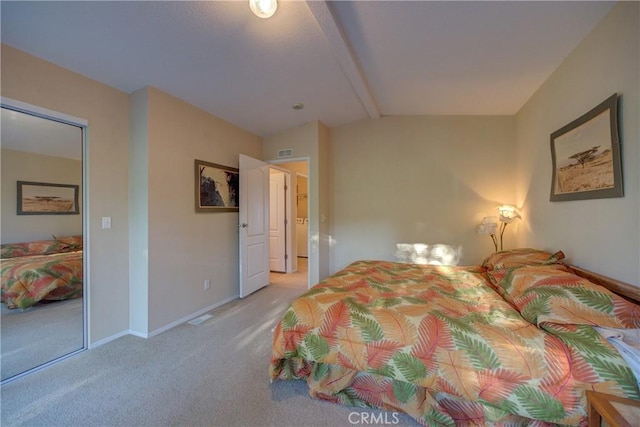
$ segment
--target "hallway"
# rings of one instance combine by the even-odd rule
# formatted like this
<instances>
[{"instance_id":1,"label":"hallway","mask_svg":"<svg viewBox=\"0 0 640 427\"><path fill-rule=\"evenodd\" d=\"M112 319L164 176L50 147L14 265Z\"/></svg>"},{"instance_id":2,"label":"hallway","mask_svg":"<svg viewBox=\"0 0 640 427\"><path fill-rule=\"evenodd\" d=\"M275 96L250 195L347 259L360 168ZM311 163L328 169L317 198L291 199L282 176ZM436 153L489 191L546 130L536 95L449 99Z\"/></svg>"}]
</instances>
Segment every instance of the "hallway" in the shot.
<instances>
[{"instance_id":1,"label":"hallway","mask_svg":"<svg viewBox=\"0 0 640 427\"><path fill-rule=\"evenodd\" d=\"M270 284L274 286L292 288L305 289L307 288L308 274L308 259L303 257L297 257L297 272L288 274L282 273L270 272Z\"/></svg>"}]
</instances>

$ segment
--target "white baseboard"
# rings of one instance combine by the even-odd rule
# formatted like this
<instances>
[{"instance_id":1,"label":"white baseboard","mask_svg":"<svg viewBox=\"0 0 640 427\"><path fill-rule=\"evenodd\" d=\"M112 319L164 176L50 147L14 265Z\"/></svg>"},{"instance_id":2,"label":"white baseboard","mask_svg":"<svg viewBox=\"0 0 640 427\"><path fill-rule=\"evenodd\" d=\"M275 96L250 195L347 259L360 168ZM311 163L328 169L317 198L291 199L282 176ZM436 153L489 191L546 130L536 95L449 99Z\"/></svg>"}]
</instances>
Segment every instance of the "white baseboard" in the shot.
<instances>
[{"instance_id":1,"label":"white baseboard","mask_svg":"<svg viewBox=\"0 0 640 427\"><path fill-rule=\"evenodd\" d=\"M240 297L236 295L223 300L180 319L170 323L149 333L139 332L141 331L129 330L123 331L93 343L89 344L88 348L90 349L98 347L123 336L127 335L131 335L147 339L160 334L172 328L204 314L209 311L217 308Z\"/></svg>"},{"instance_id":2,"label":"white baseboard","mask_svg":"<svg viewBox=\"0 0 640 427\"><path fill-rule=\"evenodd\" d=\"M138 337L146 339L149 338L149 334L133 330L129 330L128 333L129 334Z\"/></svg>"},{"instance_id":3,"label":"white baseboard","mask_svg":"<svg viewBox=\"0 0 640 427\"><path fill-rule=\"evenodd\" d=\"M116 339L126 335L132 334L132 331L128 330L127 331L123 331L108 337L100 340L93 343L89 343L88 348L91 349L98 347Z\"/></svg>"}]
</instances>

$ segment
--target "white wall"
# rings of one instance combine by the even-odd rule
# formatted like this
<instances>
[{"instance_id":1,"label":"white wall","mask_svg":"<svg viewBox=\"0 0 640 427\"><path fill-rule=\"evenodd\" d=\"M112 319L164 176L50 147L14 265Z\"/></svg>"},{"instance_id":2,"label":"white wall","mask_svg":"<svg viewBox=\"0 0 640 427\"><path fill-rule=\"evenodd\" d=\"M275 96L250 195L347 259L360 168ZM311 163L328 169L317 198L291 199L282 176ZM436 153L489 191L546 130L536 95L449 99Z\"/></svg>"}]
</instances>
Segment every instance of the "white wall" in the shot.
<instances>
[{"instance_id":1,"label":"white wall","mask_svg":"<svg viewBox=\"0 0 640 427\"><path fill-rule=\"evenodd\" d=\"M640 39L640 4L636 2L625 2L616 6L594 31L579 45L517 114L517 200L524 208L524 218L518 238L519 245L564 251L572 263L635 285L640 285L640 127L640 69L639 65ZM614 93L620 94L620 132L624 187L624 198L554 202L549 201L552 171L549 135L589 110Z\"/></svg>"},{"instance_id":2,"label":"white wall","mask_svg":"<svg viewBox=\"0 0 640 427\"><path fill-rule=\"evenodd\" d=\"M147 89L145 88L132 93L130 97L131 109L130 113L129 180L129 218L130 224L129 247L130 264L129 279L129 330L144 336L149 332L149 262L148 251L149 227L148 220L149 216L148 141L148 102Z\"/></svg>"},{"instance_id":3,"label":"white wall","mask_svg":"<svg viewBox=\"0 0 640 427\"><path fill-rule=\"evenodd\" d=\"M72 116L88 120L87 137L87 160L90 199L85 201L84 206L88 211L89 248L91 256L89 265L90 297L89 338L91 344L127 330L129 325L128 254L128 186L129 98L127 94L3 44L1 48L1 92L2 96ZM102 216L111 216L113 228L106 230L100 229Z\"/></svg>"},{"instance_id":4,"label":"white wall","mask_svg":"<svg viewBox=\"0 0 640 427\"><path fill-rule=\"evenodd\" d=\"M515 150L515 123L512 117L413 117L386 117L376 120L365 120L331 129L331 149L332 237L335 242L331 252L331 270L335 271L358 259L372 259L395 260L396 243L411 243L444 244L463 247L462 264L477 264L494 249L489 237L477 235L477 227L484 216L497 214L496 206L515 202L513 157ZM506 230L505 247L515 247L513 233L517 224Z\"/></svg>"},{"instance_id":5,"label":"white wall","mask_svg":"<svg viewBox=\"0 0 640 427\"><path fill-rule=\"evenodd\" d=\"M78 160L43 155L7 149L2 148L1 153L1 180L2 184L1 193L1 243L12 243L51 239L53 234L58 237L77 235L82 235L82 214L64 215L17 215L17 181L27 181L78 185L78 193L80 212L82 212L82 162ZM78 131L78 150L81 150L82 140Z\"/></svg>"}]
</instances>

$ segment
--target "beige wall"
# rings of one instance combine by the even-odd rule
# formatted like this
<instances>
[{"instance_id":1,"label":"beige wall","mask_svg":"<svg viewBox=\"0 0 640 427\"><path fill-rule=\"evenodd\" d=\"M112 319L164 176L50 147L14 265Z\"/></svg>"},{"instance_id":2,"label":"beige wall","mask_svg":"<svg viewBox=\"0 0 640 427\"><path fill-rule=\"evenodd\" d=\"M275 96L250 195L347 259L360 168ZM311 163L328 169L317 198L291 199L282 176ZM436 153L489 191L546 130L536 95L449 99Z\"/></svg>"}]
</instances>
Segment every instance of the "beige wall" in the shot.
<instances>
[{"instance_id":1,"label":"beige wall","mask_svg":"<svg viewBox=\"0 0 640 427\"><path fill-rule=\"evenodd\" d=\"M27 181L78 185L79 189L78 194L80 211L82 208L82 162L78 160L42 155L7 149L1 149L1 180L2 184L1 193L1 243L12 243L51 239L53 235L60 237L82 234L82 214L64 215L17 215L17 181ZM82 140L78 138L79 150Z\"/></svg>"},{"instance_id":2,"label":"beige wall","mask_svg":"<svg viewBox=\"0 0 640 427\"><path fill-rule=\"evenodd\" d=\"M305 219L308 217L307 198L308 200L307 185L308 180L305 176L297 175L297 181L296 185L297 193L297 205L298 203L297 212L297 218L301 218Z\"/></svg>"},{"instance_id":3,"label":"beige wall","mask_svg":"<svg viewBox=\"0 0 640 427\"><path fill-rule=\"evenodd\" d=\"M318 174L316 187L318 194L319 226L318 224L319 243L318 241L319 251L318 272L321 279L325 278L331 274L331 266L330 251L333 244L333 239L331 235L331 180L330 135L329 128L318 121Z\"/></svg>"},{"instance_id":4,"label":"beige wall","mask_svg":"<svg viewBox=\"0 0 640 427\"><path fill-rule=\"evenodd\" d=\"M127 94L5 45L1 47L1 96L88 120L87 137L87 151L90 198L83 205L88 211L88 222L90 254L89 275L90 296L89 341L94 343L127 330L129 326L128 251L128 186L129 98ZM106 230L100 229L102 216L111 216L113 228Z\"/></svg>"},{"instance_id":5,"label":"beige wall","mask_svg":"<svg viewBox=\"0 0 640 427\"><path fill-rule=\"evenodd\" d=\"M477 227L484 216L497 214L496 206L514 202L515 195L512 177L514 173L515 123L513 117L386 117L376 120L365 120L331 129L331 151L332 237L333 241L331 270L335 271L358 259L374 259L395 260L396 243L445 244L462 247L462 264L477 264L494 249L489 237L477 235ZM506 229L505 247L515 247L514 232L518 225Z\"/></svg>"},{"instance_id":6,"label":"beige wall","mask_svg":"<svg viewBox=\"0 0 640 427\"><path fill-rule=\"evenodd\" d=\"M261 158L261 138L149 86L147 90L148 112L148 285L148 330L152 332L205 308L236 297L239 291L238 212L195 213L194 158L237 168L240 154ZM205 279L211 280L211 289L204 291Z\"/></svg>"},{"instance_id":7,"label":"beige wall","mask_svg":"<svg viewBox=\"0 0 640 427\"><path fill-rule=\"evenodd\" d=\"M87 145L90 196L85 204L89 211L90 273L90 343L96 343L127 332L149 334L203 309L238 296L238 246L237 213L194 213L194 158L237 167L239 153L261 158L261 139L154 88L145 88L131 96L17 50L2 45L2 96L88 120ZM101 216L112 217L112 230L101 230ZM204 292L204 279L211 279L211 289Z\"/></svg>"},{"instance_id":8,"label":"beige wall","mask_svg":"<svg viewBox=\"0 0 640 427\"><path fill-rule=\"evenodd\" d=\"M579 45L517 114L517 202L524 207L524 220L518 237L519 245L564 251L572 263L636 285L640 285L640 130L639 125L640 65L640 4L632 1L618 4L597 28ZM620 94L620 132L624 187L624 198L554 202L549 201L552 168L549 135L589 110L614 93Z\"/></svg>"}]
</instances>

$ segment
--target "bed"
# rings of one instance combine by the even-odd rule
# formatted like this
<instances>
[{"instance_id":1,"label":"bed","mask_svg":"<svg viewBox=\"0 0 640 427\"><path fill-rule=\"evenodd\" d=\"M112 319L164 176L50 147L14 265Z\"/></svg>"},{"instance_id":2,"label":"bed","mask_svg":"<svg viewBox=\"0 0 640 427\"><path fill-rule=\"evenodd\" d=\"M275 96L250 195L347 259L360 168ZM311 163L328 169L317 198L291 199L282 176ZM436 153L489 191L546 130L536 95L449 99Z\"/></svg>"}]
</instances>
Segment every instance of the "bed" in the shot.
<instances>
[{"instance_id":1,"label":"bed","mask_svg":"<svg viewBox=\"0 0 640 427\"><path fill-rule=\"evenodd\" d=\"M269 373L272 380L306 380L311 396L341 404L405 412L423 425L546 425L550 424L585 425L587 416L585 390L592 390L625 397L640 399L637 380L626 361L593 326L620 329L640 329L640 306L579 275L580 271L560 262L565 254L526 249L493 253L481 266L463 267L430 266L379 261L358 261L319 283L293 302L275 328Z\"/></svg>"},{"instance_id":2,"label":"bed","mask_svg":"<svg viewBox=\"0 0 640 427\"><path fill-rule=\"evenodd\" d=\"M20 309L24 310L38 303L76 298L82 297L83 288L83 265L82 236L55 237L50 240L46 240L0 245L0 283L1 301L10 309Z\"/></svg>"}]
</instances>

